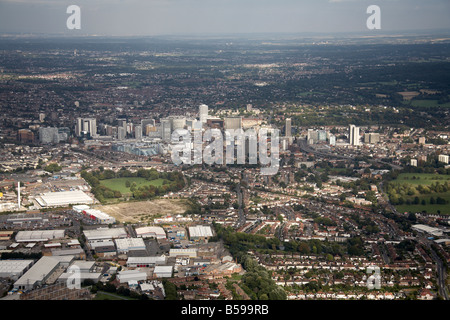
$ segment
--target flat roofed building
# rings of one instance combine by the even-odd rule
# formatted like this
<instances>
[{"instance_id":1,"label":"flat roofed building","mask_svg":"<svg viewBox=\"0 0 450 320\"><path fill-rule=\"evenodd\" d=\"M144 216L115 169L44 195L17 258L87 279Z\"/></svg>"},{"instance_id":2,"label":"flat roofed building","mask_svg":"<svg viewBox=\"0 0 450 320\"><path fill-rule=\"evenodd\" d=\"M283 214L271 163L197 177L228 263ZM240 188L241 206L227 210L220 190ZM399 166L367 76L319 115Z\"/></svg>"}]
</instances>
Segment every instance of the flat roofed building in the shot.
<instances>
[{"instance_id":1,"label":"flat roofed building","mask_svg":"<svg viewBox=\"0 0 450 320\"><path fill-rule=\"evenodd\" d=\"M84 214L93 220L97 221L102 224L112 224L116 222L115 218L114 218L103 212L99 210L93 209L86 209L82 211L83 213Z\"/></svg>"},{"instance_id":2,"label":"flat roofed building","mask_svg":"<svg viewBox=\"0 0 450 320\"><path fill-rule=\"evenodd\" d=\"M60 239L64 238L65 234L65 230L34 230L32 231L26 230L24 231L19 231L15 237L15 241L20 242L45 242L54 239Z\"/></svg>"},{"instance_id":3,"label":"flat roofed building","mask_svg":"<svg viewBox=\"0 0 450 320\"><path fill-rule=\"evenodd\" d=\"M83 232L85 236L89 243L90 242L100 240L108 240L127 237L127 233L123 227L119 228L99 228L91 230L84 230Z\"/></svg>"},{"instance_id":4,"label":"flat roofed building","mask_svg":"<svg viewBox=\"0 0 450 320\"><path fill-rule=\"evenodd\" d=\"M91 208L87 205L76 205L72 207L73 210L79 213L84 212L82 211L87 210Z\"/></svg>"},{"instance_id":5,"label":"flat roofed building","mask_svg":"<svg viewBox=\"0 0 450 320\"><path fill-rule=\"evenodd\" d=\"M135 230L138 237L147 238L151 238L162 239L166 238L166 234L163 228L154 226L150 226L146 227L136 228Z\"/></svg>"},{"instance_id":6,"label":"flat roofed building","mask_svg":"<svg viewBox=\"0 0 450 320\"><path fill-rule=\"evenodd\" d=\"M165 256L149 256L145 257L129 257L127 260L127 267L135 268L144 267L153 267L157 265L161 265L165 264L167 260Z\"/></svg>"},{"instance_id":7,"label":"flat roofed building","mask_svg":"<svg viewBox=\"0 0 450 320\"><path fill-rule=\"evenodd\" d=\"M116 244L118 254L119 253L127 253L131 250L145 250L146 248L145 244L142 238L119 238L121 239L116 239L114 240Z\"/></svg>"},{"instance_id":8,"label":"flat roofed building","mask_svg":"<svg viewBox=\"0 0 450 320\"><path fill-rule=\"evenodd\" d=\"M137 270L128 270L124 271L120 271L117 275L117 279L118 279L120 283L127 283L131 281L143 281L147 280L147 274L148 273Z\"/></svg>"},{"instance_id":9,"label":"flat roofed building","mask_svg":"<svg viewBox=\"0 0 450 320\"><path fill-rule=\"evenodd\" d=\"M10 240L11 237L14 232L15 231L6 231L2 230L4 231L0 231L0 241L9 240Z\"/></svg>"},{"instance_id":10,"label":"flat roofed building","mask_svg":"<svg viewBox=\"0 0 450 320\"><path fill-rule=\"evenodd\" d=\"M434 236L443 236L443 232L441 229L433 227L431 227L427 225L419 224L415 224L417 225L412 225L412 229L413 229L420 232L424 232Z\"/></svg>"},{"instance_id":11,"label":"flat roofed building","mask_svg":"<svg viewBox=\"0 0 450 320\"><path fill-rule=\"evenodd\" d=\"M60 264L59 260L53 258L53 257L44 256L40 259L24 274L14 283L14 288L18 290L30 290L38 286L43 285L48 278L57 268Z\"/></svg>"},{"instance_id":12,"label":"flat roofed building","mask_svg":"<svg viewBox=\"0 0 450 320\"><path fill-rule=\"evenodd\" d=\"M94 261L88 261L76 260L78 261L74 261L69 267L67 271L68 272L80 272L85 273L92 272L94 271L95 263Z\"/></svg>"},{"instance_id":13,"label":"flat roofed building","mask_svg":"<svg viewBox=\"0 0 450 320\"><path fill-rule=\"evenodd\" d=\"M91 250L94 250L97 255L102 257L113 256L117 254L117 251L114 242L111 240L104 240L102 241L94 241L89 243L89 248L90 246Z\"/></svg>"},{"instance_id":14,"label":"flat roofed building","mask_svg":"<svg viewBox=\"0 0 450 320\"><path fill-rule=\"evenodd\" d=\"M158 277L159 278L167 278L172 277L173 269L173 267L171 266L155 266L154 271L154 276Z\"/></svg>"},{"instance_id":15,"label":"flat roofed building","mask_svg":"<svg viewBox=\"0 0 450 320\"><path fill-rule=\"evenodd\" d=\"M81 248L71 248L67 249L52 249L51 251L51 255L54 257L62 257L66 256L75 257L80 259L84 259L85 257L85 253L83 249Z\"/></svg>"},{"instance_id":16,"label":"flat roofed building","mask_svg":"<svg viewBox=\"0 0 450 320\"><path fill-rule=\"evenodd\" d=\"M42 222L43 218L40 216L32 214L11 214L13 215L8 215L8 217L6 221L9 223L17 224L35 222Z\"/></svg>"},{"instance_id":17,"label":"flat roofed building","mask_svg":"<svg viewBox=\"0 0 450 320\"><path fill-rule=\"evenodd\" d=\"M18 280L18 278L22 276L24 272L25 272L33 265L34 261L35 260L19 260L13 259L15 260L0 260L0 278L9 278L13 280L13 281Z\"/></svg>"},{"instance_id":18,"label":"flat roofed building","mask_svg":"<svg viewBox=\"0 0 450 320\"><path fill-rule=\"evenodd\" d=\"M198 249L196 248L187 248L185 249L170 249L169 254L170 257L185 256L187 256L191 258L196 258L198 254Z\"/></svg>"},{"instance_id":19,"label":"flat roofed building","mask_svg":"<svg viewBox=\"0 0 450 320\"><path fill-rule=\"evenodd\" d=\"M75 256L71 255L67 255L63 256L50 256L54 259L58 261L59 261L59 265L62 267L66 267L66 268L75 260Z\"/></svg>"},{"instance_id":20,"label":"flat roofed building","mask_svg":"<svg viewBox=\"0 0 450 320\"><path fill-rule=\"evenodd\" d=\"M97 272L80 272L76 274L76 276L79 280L81 283L86 280L91 280L95 283L97 283L101 277L102 275L101 273ZM74 273L68 272L66 272L61 274L57 281L58 282L68 283L69 282L70 284L72 279L72 282L75 276Z\"/></svg>"},{"instance_id":21,"label":"flat roofed building","mask_svg":"<svg viewBox=\"0 0 450 320\"><path fill-rule=\"evenodd\" d=\"M114 252L115 250L115 245L113 241L111 240L100 240L96 241L91 241L89 244L90 248L93 250L95 250L100 247L110 247L114 248Z\"/></svg>"},{"instance_id":22,"label":"flat roofed building","mask_svg":"<svg viewBox=\"0 0 450 320\"><path fill-rule=\"evenodd\" d=\"M93 204L95 201L84 192L80 190L73 190L75 191L70 191L54 192L46 193L34 199L43 207L50 207L67 206L71 204Z\"/></svg>"},{"instance_id":23,"label":"flat roofed building","mask_svg":"<svg viewBox=\"0 0 450 320\"><path fill-rule=\"evenodd\" d=\"M212 230L210 226L204 226L198 225L200 226L195 226L189 227L189 235L191 240L206 240L213 236Z\"/></svg>"}]
</instances>

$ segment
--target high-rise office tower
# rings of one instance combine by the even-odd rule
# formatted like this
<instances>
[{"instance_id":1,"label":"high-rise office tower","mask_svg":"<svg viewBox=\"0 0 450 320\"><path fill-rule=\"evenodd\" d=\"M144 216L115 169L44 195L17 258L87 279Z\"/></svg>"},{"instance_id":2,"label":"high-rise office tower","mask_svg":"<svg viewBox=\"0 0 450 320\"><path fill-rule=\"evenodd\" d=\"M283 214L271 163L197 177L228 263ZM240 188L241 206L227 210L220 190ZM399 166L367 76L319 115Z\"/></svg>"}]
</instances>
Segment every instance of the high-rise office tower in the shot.
<instances>
[{"instance_id":1,"label":"high-rise office tower","mask_svg":"<svg viewBox=\"0 0 450 320\"><path fill-rule=\"evenodd\" d=\"M144 134L145 133L147 136L146 129L149 124L151 127L155 127L156 124L154 119L142 119L141 122L141 126Z\"/></svg>"},{"instance_id":2,"label":"high-rise office tower","mask_svg":"<svg viewBox=\"0 0 450 320\"><path fill-rule=\"evenodd\" d=\"M310 144L316 144L319 140L319 131L317 130L312 129L308 129L307 136L307 143Z\"/></svg>"},{"instance_id":3,"label":"high-rise office tower","mask_svg":"<svg viewBox=\"0 0 450 320\"><path fill-rule=\"evenodd\" d=\"M329 138L329 144L333 146L337 145L336 144L336 136L334 135L330 135Z\"/></svg>"},{"instance_id":4,"label":"high-rise office tower","mask_svg":"<svg viewBox=\"0 0 450 320\"><path fill-rule=\"evenodd\" d=\"M84 132L85 135L89 134L92 138L93 137L97 136L97 130L96 119L94 118L77 118L75 132L77 136L81 136Z\"/></svg>"},{"instance_id":5,"label":"high-rise office tower","mask_svg":"<svg viewBox=\"0 0 450 320\"><path fill-rule=\"evenodd\" d=\"M157 132L157 127L156 125L148 124L147 124L145 128L145 134L146 136L153 135L151 134Z\"/></svg>"},{"instance_id":6,"label":"high-rise office tower","mask_svg":"<svg viewBox=\"0 0 450 320\"><path fill-rule=\"evenodd\" d=\"M285 135L286 137L290 137L292 134L292 126L291 128L292 123L291 118L286 118L285 123Z\"/></svg>"},{"instance_id":7,"label":"high-rise office tower","mask_svg":"<svg viewBox=\"0 0 450 320\"><path fill-rule=\"evenodd\" d=\"M380 141L380 137L379 133L365 133L364 136L364 143L373 144L378 143Z\"/></svg>"},{"instance_id":8,"label":"high-rise office tower","mask_svg":"<svg viewBox=\"0 0 450 320\"><path fill-rule=\"evenodd\" d=\"M31 130L27 129L19 129L18 134L18 139L20 142L27 143L33 143L34 141L34 134Z\"/></svg>"},{"instance_id":9,"label":"high-rise office tower","mask_svg":"<svg viewBox=\"0 0 450 320\"><path fill-rule=\"evenodd\" d=\"M358 146L359 144L359 140L360 136L359 131L359 127L357 127L354 125L350 125L349 128L349 143L354 146Z\"/></svg>"},{"instance_id":10,"label":"high-rise office tower","mask_svg":"<svg viewBox=\"0 0 450 320\"><path fill-rule=\"evenodd\" d=\"M127 120L125 119L117 119L118 127L120 127L124 128L126 134L127 128Z\"/></svg>"},{"instance_id":11,"label":"high-rise office tower","mask_svg":"<svg viewBox=\"0 0 450 320\"><path fill-rule=\"evenodd\" d=\"M46 128L43 127L39 128L39 139L40 143L46 144L49 143L57 143L59 142L58 137L58 129L56 128Z\"/></svg>"},{"instance_id":12,"label":"high-rise office tower","mask_svg":"<svg viewBox=\"0 0 450 320\"><path fill-rule=\"evenodd\" d=\"M326 141L327 139L327 132L324 130L318 130L318 140L321 141Z\"/></svg>"},{"instance_id":13,"label":"high-rise office tower","mask_svg":"<svg viewBox=\"0 0 450 320\"><path fill-rule=\"evenodd\" d=\"M169 141L171 140L172 130L172 121L169 119L161 119L161 128L162 140L165 141Z\"/></svg>"},{"instance_id":14,"label":"high-rise office tower","mask_svg":"<svg viewBox=\"0 0 450 320\"><path fill-rule=\"evenodd\" d=\"M208 114L208 106L204 104L201 104L199 107L199 118L202 123L206 123L207 122Z\"/></svg>"},{"instance_id":15,"label":"high-rise office tower","mask_svg":"<svg viewBox=\"0 0 450 320\"><path fill-rule=\"evenodd\" d=\"M135 133L135 139L140 140L142 140L142 127L140 125L136 125L134 129Z\"/></svg>"},{"instance_id":16,"label":"high-rise office tower","mask_svg":"<svg viewBox=\"0 0 450 320\"><path fill-rule=\"evenodd\" d=\"M126 136L126 131L124 127L120 126L117 129L117 139L120 140L124 140Z\"/></svg>"}]
</instances>

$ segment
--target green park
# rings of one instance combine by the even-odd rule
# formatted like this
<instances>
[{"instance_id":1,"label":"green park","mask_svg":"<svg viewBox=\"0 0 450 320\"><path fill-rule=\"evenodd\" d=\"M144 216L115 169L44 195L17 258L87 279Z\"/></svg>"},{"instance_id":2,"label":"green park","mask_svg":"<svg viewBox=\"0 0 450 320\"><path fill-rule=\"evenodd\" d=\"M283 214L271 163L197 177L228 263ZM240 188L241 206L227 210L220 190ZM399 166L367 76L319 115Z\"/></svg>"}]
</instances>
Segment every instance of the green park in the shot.
<instances>
[{"instance_id":1,"label":"green park","mask_svg":"<svg viewBox=\"0 0 450 320\"><path fill-rule=\"evenodd\" d=\"M138 189L144 186L152 186L159 187L163 185L165 180L160 178L153 180L148 180L144 178L138 177L124 177L122 178L116 178L112 179L100 180L100 184L114 191L118 191L125 195L133 193L132 189Z\"/></svg>"},{"instance_id":2,"label":"green park","mask_svg":"<svg viewBox=\"0 0 450 320\"><path fill-rule=\"evenodd\" d=\"M420 212L434 214L450 214L450 175L422 173L401 173L396 179L389 182L386 189L390 201L396 208L399 212L418 213Z\"/></svg>"}]
</instances>

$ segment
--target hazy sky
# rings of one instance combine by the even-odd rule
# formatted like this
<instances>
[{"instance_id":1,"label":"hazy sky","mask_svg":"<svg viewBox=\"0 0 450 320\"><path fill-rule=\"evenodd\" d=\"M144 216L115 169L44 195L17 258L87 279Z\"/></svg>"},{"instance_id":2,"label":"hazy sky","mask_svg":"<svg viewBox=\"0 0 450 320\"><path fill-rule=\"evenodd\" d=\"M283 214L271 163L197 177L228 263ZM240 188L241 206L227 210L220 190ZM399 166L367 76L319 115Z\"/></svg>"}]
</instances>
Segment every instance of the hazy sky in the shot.
<instances>
[{"instance_id":1,"label":"hazy sky","mask_svg":"<svg viewBox=\"0 0 450 320\"><path fill-rule=\"evenodd\" d=\"M409 30L450 29L450 0L68 0L0 0L0 33L21 32L25 33L86 34L123 35L209 34L218 34L282 32L291 33L314 32L324 33L341 32L366 32L371 35L377 32L393 32ZM67 6L75 4L81 8L81 30L67 30L66 21L70 15L66 13ZM378 5L381 9L381 31L367 29L366 21L370 15L366 13L368 5Z\"/></svg>"}]
</instances>

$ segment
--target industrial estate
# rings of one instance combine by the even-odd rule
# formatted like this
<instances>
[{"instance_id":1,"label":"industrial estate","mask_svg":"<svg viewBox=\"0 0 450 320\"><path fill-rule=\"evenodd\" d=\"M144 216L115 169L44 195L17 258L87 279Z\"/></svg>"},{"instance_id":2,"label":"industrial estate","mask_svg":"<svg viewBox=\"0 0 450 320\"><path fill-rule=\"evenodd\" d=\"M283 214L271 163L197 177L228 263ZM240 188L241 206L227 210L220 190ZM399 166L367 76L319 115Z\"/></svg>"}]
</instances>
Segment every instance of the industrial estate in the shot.
<instances>
[{"instance_id":1,"label":"industrial estate","mask_svg":"<svg viewBox=\"0 0 450 320\"><path fill-rule=\"evenodd\" d=\"M0 295L2 300L324 300L449 300L450 143L450 42L446 36L399 35L390 37L309 38L193 39L79 37L73 38L4 36L0 42ZM242 132L241 139L221 139L230 132ZM201 148L203 157L194 158ZM264 136L264 144L254 145Z\"/></svg>"}]
</instances>

